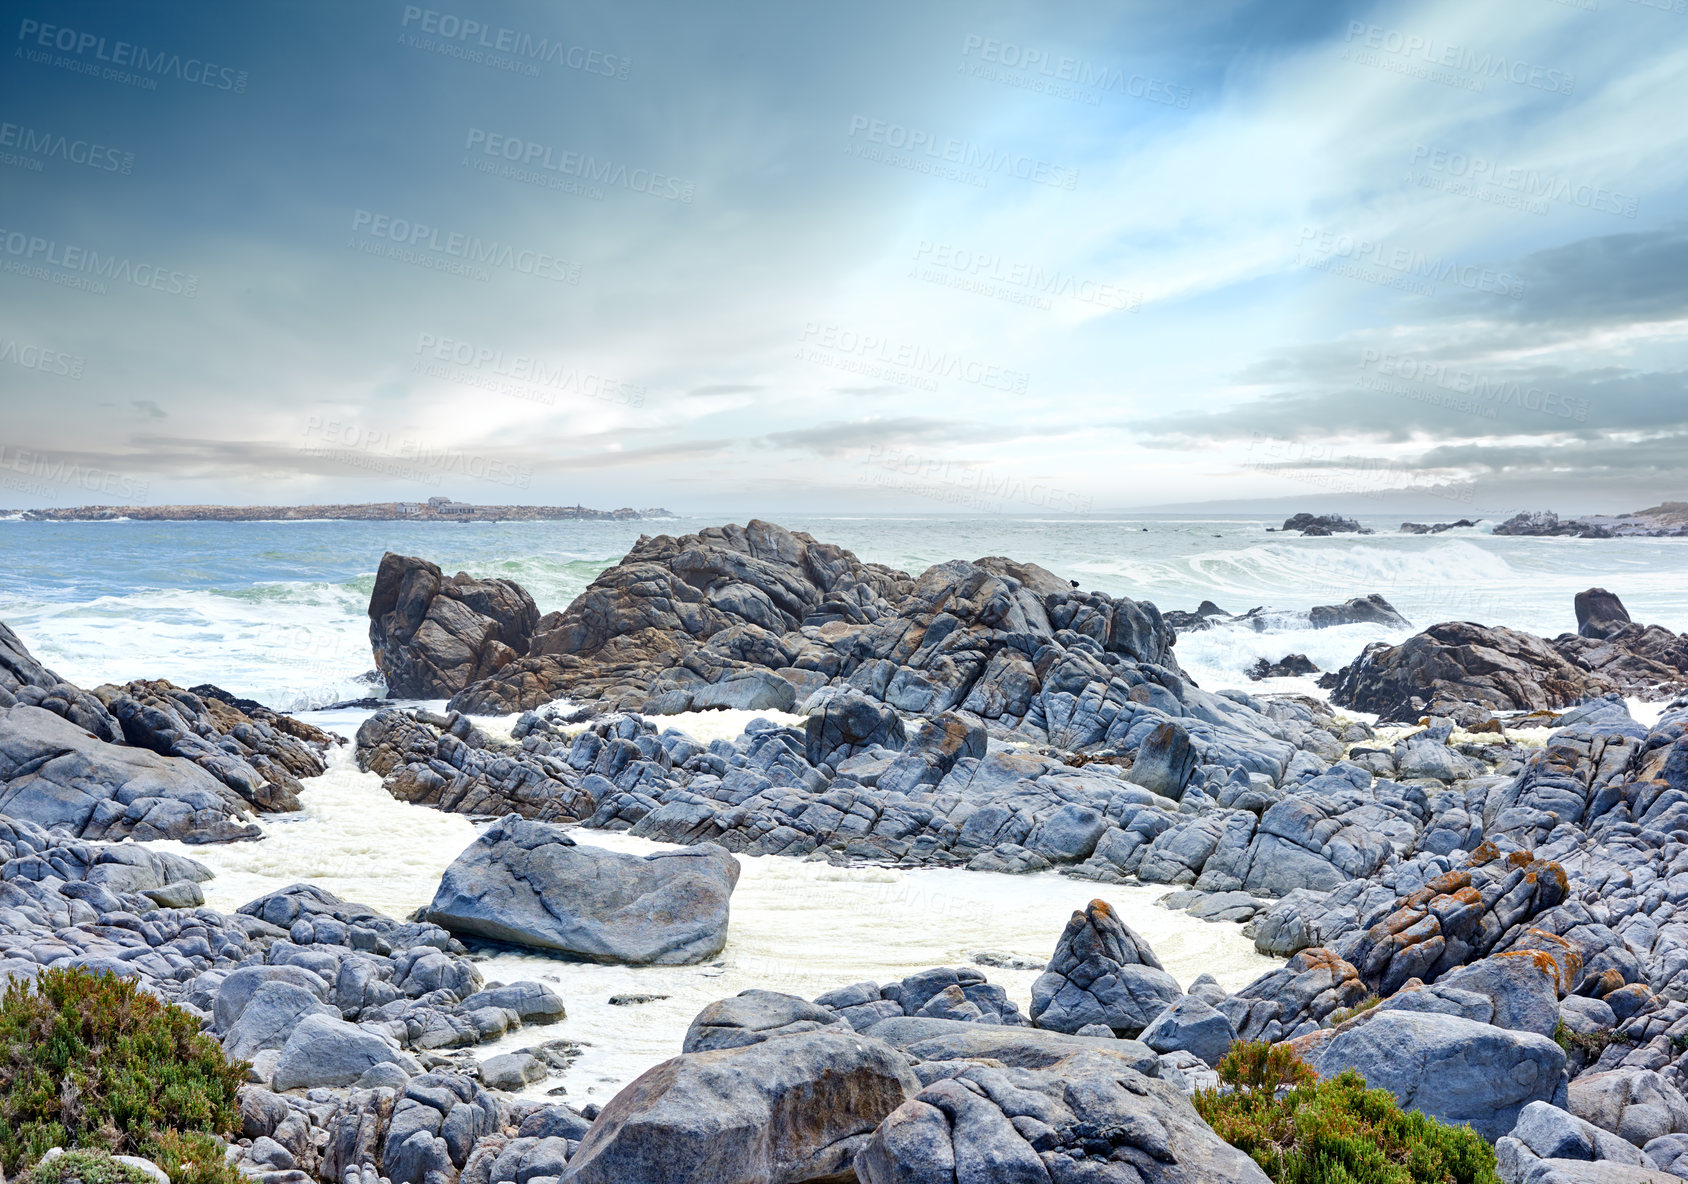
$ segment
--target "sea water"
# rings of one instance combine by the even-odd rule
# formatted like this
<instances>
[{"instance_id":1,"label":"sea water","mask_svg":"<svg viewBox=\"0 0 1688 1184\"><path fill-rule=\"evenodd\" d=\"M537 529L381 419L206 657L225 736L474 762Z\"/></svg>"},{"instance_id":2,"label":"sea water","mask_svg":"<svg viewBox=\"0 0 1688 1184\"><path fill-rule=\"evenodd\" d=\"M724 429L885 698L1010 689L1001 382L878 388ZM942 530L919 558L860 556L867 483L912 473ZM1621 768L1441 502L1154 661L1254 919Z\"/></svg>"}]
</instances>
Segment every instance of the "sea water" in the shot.
<instances>
[{"instance_id":1,"label":"sea water","mask_svg":"<svg viewBox=\"0 0 1688 1184\"><path fill-rule=\"evenodd\" d=\"M713 522L680 521L463 524L350 523L0 523L0 614L41 660L78 685L160 676L186 686L208 681L350 735L368 712L309 710L373 692L366 606L383 550L424 556L447 570L518 580L545 612L563 607L643 533L689 533ZM1235 614L1260 605L1280 611L1262 632L1247 626L1181 634L1175 655L1199 686L1318 692L1311 678L1250 682L1243 673L1257 659L1304 653L1324 670L1349 662L1369 641L1401 641L1410 631L1367 624L1310 630L1306 608L1380 592L1418 629L1442 619L1475 620L1551 636L1574 629L1573 594L1596 584L1619 594L1636 619L1688 632L1687 540L1495 538L1479 527L1423 537L1394 533L1397 521L1363 519L1380 533L1311 538L1267 532L1262 518L1165 516L1099 519L784 518L782 524L915 574L936 561L997 555L1037 563L1081 586L1188 610L1207 598ZM498 952L480 963L489 981L546 980L563 996L569 1017L556 1027L522 1029L477 1056L562 1037L586 1046L568 1074L534 1085L533 1094L562 1086L573 1101L603 1100L645 1068L678 1051L686 1026L705 1003L754 986L808 997L861 980L888 981L935 965L965 965L980 951L1045 961L1072 911L1098 895L1113 903L1183 985L1205 972L1233 990L1271 966L1233 924L1200 922L1157 905L1166 888L1098 885L1050 874L1022 878L962 871L847 868L781 857L743 857L726 950L703 966L625 968ZM305 782L302 812L261 817L262 842L179 849L213 867L207 900L224 910L300 880L401 917L428 902L449 862L475 839L476 822L392 800L375 776L358 772L347 745L324 776ZM672 721L701 739L736 736L753 713L701 713ZM1025 1009L1036 970L986 969ZM580 829L580 841L640 853L655 843ZM621 994L666 996L641 1005L610 1005Z\"/></svg>"}]
</instances>

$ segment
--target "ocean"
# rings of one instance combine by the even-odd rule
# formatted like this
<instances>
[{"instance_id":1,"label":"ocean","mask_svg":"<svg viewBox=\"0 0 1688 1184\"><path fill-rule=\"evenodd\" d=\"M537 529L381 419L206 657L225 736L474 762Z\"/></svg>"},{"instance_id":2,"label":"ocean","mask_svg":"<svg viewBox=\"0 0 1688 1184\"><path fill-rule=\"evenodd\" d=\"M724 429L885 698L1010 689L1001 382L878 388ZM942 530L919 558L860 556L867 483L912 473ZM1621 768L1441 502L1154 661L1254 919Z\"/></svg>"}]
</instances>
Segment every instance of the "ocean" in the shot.
<instances>
[{"instance_id":1,"label":"ocean","mask_svg":"<svg viewBox=\"0 0 1688 1184\"><path fill-rule=\"evenodd\" d=\"M146 677L219 685L351 736L369 712L323 706L372 693L366 607L380 555L390 549L426 557L448 570L516 579L544 611L562 608L643 533L690 533L714 522L678 518L669 521L499 524L307 523L0 523L0 615L45 663L81 686ZM1595 584L1617 592L1636 619L1688 632L1688 540L1497 539L1480 526L1427 537L1397 534L1398 519L1361 519L1378 533L1314 538L1268 533L1266 519L1158 515L1109 519L780 517L781 524L913 573L945 559L999 555L1037 563L1084 586L1188 611L1207 598L1234 614L1260 605L1279 611L1266 631L1224 628L1180 636L1178 661L1201 687L1318 692L1311 677L1251 683L1243 672L1257 659L1305 653L1323 670L1345 664L1372 640L1400 641L1408 631L1361 624L1313 631L1303 616L1309 607L1379 592L1417 628L1455 617L1553 635L1574 629L1573 594ZM982 950L1046 960L1071 911L1101 895L1147 938L1181 985L1206 972L1234 990L1273 966L1232 923L1205 923L1156 905L1165 887L1099 885L1050 874L1020 877L962 871L832 867L822 862L746 857L723 955L705 966L636 968L589 965L499 951L482 959L489 981L547 980L563 995L569 1018L552 1028L528 1028L475 1051L479 1057L559 1038L581 1043L581 1056L567 1072L528 1089L536 1096L561 1087L573 1103L602 1102L643 1070L678 1051L687 1024L705 1003L754 986L808 996L864 979L883 982L936 965L965 965ZM447 864L475 838L475 821L392 800L375 776L358 772L346 746L325 776L307 781L302 812L261 817L262 842L179 849L214 868L207 901L224 910L302 879L399 916L426 904ZM702 713L669 720L703 739L735 735L750 713ZM1036 970L987 970L1026 1009ZM632 852L656 846L627 836L578 831L581 840ZM636 1007L608 1003L624 992L661 996Z\"/></svg>"}]
</instances>

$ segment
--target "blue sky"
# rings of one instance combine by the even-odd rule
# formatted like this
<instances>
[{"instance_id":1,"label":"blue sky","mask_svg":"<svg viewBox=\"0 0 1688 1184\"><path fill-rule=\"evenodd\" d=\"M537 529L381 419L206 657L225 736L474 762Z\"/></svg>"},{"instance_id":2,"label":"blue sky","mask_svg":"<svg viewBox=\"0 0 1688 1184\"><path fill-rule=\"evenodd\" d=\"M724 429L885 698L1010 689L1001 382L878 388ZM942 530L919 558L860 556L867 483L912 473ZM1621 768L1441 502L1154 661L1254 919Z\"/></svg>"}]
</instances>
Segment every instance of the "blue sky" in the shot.
<instances>
[{"instance_id":1,"label":"blue sky","mask_svg":"<svg viewBox=\"0 0 1688 1184\"><path fill-rule=\"evenodd\" d=\"M0 87L0 507L116 501L313 502L449 496L472 501L656 505L702 514L805 511L1073 512L1253 498L1364 510L1399 503L1448 517L1513 508L1628 509L1688 494L1688 202L1688 0L1506 0L1490 4L961 4L813 6L782 4L9 4Z\"/></svg>"}]
</instances>

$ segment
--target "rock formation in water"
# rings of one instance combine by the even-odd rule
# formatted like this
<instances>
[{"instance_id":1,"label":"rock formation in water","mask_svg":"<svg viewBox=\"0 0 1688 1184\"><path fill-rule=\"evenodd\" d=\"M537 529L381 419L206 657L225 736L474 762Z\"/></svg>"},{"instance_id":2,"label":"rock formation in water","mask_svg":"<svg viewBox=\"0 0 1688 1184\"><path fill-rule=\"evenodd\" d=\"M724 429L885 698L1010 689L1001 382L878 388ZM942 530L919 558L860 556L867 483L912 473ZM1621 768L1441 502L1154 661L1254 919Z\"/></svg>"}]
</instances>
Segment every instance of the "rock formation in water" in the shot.
<instances>
[{"instance_id":1,"label":"rock formation in water","mask_svg":"<svg viewBox=\"0 0 1688 1184\"><path fill-rule=\"evenodd\" d=\"M1440 623L1396 646L1374 642L1350 665L1321 679L1337 705L1377 713L1384 722L1415 722L1428 715L1476 721L1486 713L1557 710L1611 693L1666 700L1688 689L1688 635L1676 635L1660 627L1634 625L1618 597L1599 587L1578 594L1575 602L1579 631L1549 641L1521 631L1462 622Z\"/></svg>"},{"instance_id":2,"label":"rock formation in water","mask_svg":"<svg viewBox=\"0 0 1688 1184\"><path fill-rule=\"evenodd\" d=\"M13 632L0 623L0 813L90 839L176 839L197 843L257 838L249 814L298 809L299 778L320 775L326 768L326 754L339 740L314 727L252 703L250 715L216 687L197 695L162 680L142 680L85 691L70 684L36 661Z\"/></svg>"},{"instance_id":3,"label":"rock formation in water","mask_svg":"<svg viewBox=\"0 0 1688 1184\"><path fill-rule=\"evenodd\" d=\"M1616 515L1589 515L1562 520L1554 511L1523 512L1495 526L1492 533L1499 535L1545 536L1565 536L1589 539L1605 539L1621 537L1688 537L1688 502L1666 502L1630 514Z\"/></svg>"}]
</instances>

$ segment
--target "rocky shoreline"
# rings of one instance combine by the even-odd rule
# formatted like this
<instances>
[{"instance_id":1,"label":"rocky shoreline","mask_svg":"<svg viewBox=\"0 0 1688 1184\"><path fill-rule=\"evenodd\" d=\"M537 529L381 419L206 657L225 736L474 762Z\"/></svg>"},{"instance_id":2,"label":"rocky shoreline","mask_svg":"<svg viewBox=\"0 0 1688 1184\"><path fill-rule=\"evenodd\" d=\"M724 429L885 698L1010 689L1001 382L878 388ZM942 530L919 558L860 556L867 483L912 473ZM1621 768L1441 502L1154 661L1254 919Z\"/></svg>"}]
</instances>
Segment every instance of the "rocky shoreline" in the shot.
<instances>
[{"instance_id":1,"label":"rocky shoreline","mask_svg":"<svg viewBox=\"0 0 1688 1184\"><path fill-rule=\"evenodd\" d=\"M387 554L369 605L372 650L393 694L451 700L446 712L391 705L359 727L354 758L396 798L495 821L448 871L428 909L399 920L300 884L223 913L203 906L204 866L116 838L249 842L253 813L291 811L336 738L211 688L140 682L85 691L64 682L0 628L0 977L77 964L139 978L253 1066L231 1158L262 1184L492 1184L561 1181L1256 1181L1265 1173L1217 1136L1188 1101L1235 1039L1283 1043L1326 1078L1350 1068L1432 1118L1470 1126L1495 1147L1506 1182L1688 1179L1688 636L1632 622L1617 596L1595 588L1576 597L1577 632L1552 639L1466 622L1433 623L1398 646L1374 645L1332 676L1331 699L1199 689L1175 657L1179 628L1248 626L1211 605L1179 617L997 556L904 574L766 522L643 539L564 610L542 613L522 588ZM1024 1011L976 967L937 968L891 983L844 984L811 1000L756 990L705 1007L679 1049L598 1109L516 1096L570 1056L566 1041L478 1060L475 1045L563 1017L566 1002L541 983L488 984L469 955L484 940L628 964L710 958L729 927L737 854L1023 873L1055 870L1099 885L1060 937ZM1182 984L1106 902L1109 884L1165 884L1193 918L1247 923L1257 949L1287 961L1234 993L1204 975ZM732 740L698 741L663 718L717 706L768 712ZM569 823L683 844L661 858L609 857ZM1359 588L1343 610L1377 624L1395 611ZM1625 699L1659 703L1658 719L1638 723ZM474 716L517 714L508 736Z\"/></svg>"}]
</instances>

